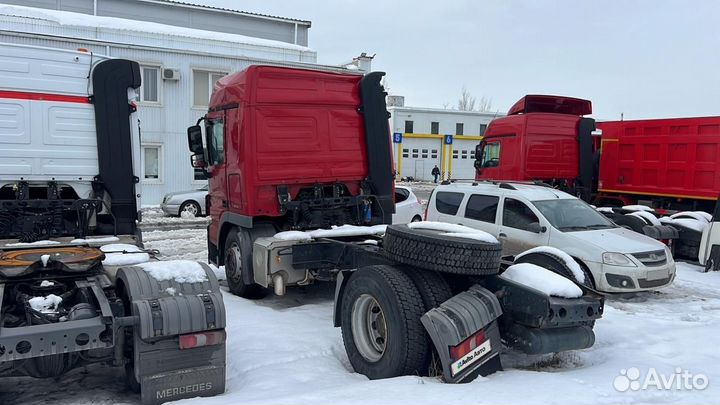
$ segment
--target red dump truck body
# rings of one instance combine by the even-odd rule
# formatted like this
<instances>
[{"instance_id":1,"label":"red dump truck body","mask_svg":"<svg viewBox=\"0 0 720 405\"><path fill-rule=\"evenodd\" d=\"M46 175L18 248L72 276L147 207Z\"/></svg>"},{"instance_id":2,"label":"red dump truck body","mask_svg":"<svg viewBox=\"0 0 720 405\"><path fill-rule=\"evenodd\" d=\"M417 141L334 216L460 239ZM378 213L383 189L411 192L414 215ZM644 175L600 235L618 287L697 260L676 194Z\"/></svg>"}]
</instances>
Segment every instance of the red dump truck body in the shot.
<instances>
[{"instance_id":1,"label":"red dump truck body","mask_svg":"<svg viewBox=\"0 0 720 405\"><path fill-rule=\"evenodd\" d=\"M602 141L598 190L601 195L613 195L623 197L625 201L666 199L678 203L690 204L694 200L716 201L720 188L720 117L639 120L598 122L598 126L602 131Z\"/></svg>"}]
</instances>

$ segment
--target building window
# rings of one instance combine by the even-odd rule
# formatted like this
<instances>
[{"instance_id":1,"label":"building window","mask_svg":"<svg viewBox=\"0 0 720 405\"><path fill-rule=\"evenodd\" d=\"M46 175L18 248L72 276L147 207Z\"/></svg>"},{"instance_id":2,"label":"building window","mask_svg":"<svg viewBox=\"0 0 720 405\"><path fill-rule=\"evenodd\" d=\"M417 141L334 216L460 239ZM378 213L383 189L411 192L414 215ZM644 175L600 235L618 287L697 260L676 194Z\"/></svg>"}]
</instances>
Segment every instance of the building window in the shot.
<instances>
[{"instance_id":1,"label":"building window","mask_svg":"<svg viewBox=\"0 0 720 405\"><path fill-rule=\"evenodd\" d=\"M194 168L193 179L195 181L203 181L207 180L207 178L204 173L202 169L200 169Z\"/></svg>"},{"instance_id":2,"label":"building window","mask_svg":"<svg viewBox=\"0 0 720 405\"><path fill-rule=\"evenodd\" d=\"M403 149L402 152L402 157L404 158L408 158L409 156L409 149Z\"/></svg>"},{"instance_id":3,"label":"building window","mask_svg":"<svg viewBox=\"0 0 720 405\"><path fill-rule=\"evenodd\" d=\"M464 124L462 123L456 123L456 129L455 134L458 135L463 135L464 133Z\"/></svg>"},{"instance_id":4,"label":"building window","mask_svg":"<svg viewBox=\"0 0 720 405\"><path fill-rule=\"evenodd\" d=\"M193 70L193 105L197 107L208 107L210 98L214 86L218 79L222 78L227 73L197 70Z\"/></svg>"},{"instance_id":5,"label":"building window","mask_svg":"<svg viewBox=\"0 0 720 405\"><path fill-rule=\"evenodd\" d=\"M413 133L413 121L409 120L406 120L405 123L405 133Z\"/></svg>"},{"instance_id":6,"label":"building window","mask_svg":"<svg viewBox=\"0 0 720 405\"><path fill-rule=\"evenodd\" d=\"M487 128L487 124L480 124L480 128L479 133L480 136L484 136L485 132Z\"/></svg>"},{"instance_id":7,"label":"building window","mask_svg":"<svg viewBox=\"0 0 720 405\"><path fill-rule=\"evenodd\" d=\"M417 153L413 153L412 156L412 158L418 158L418 154Z\"/></svg>"},{"instance_id":8,"label":"building window","mask_svg":"<svg viewBox=\"0 0 720 405\"><path fill-rule=\"evenodd\" d=\"M458 159L458 150L453 150L452 158L454 159Z\"/></svg>"},{"instance_id":9,"label":"building window","mask_svg":"<svg viewBox=\"0 0 720 405\"><path fill-rule=\"evenodd\" d=\"M438 151L434 149L432 150L431 151L431 156L433 159L437 159L437 155Z\"/></svg>"},{"instance_id":10,"label":"building window","mask_svg":"<svg viewBox=\"0 0 720 405\"><path fill-rule=\"evenodd\" d=\"M468 150L467 152L467 150L463 150L461 153L461 159L467 159Z\"/></svg>"},{"instance_id":11,"label":"building window","mask_svg":"<svg viewBox=\"0 0 720 405\"><path fill-rule=\"evenodd\" d=\"M159 93L160 95L160 67L156 66L140 66L142 81L140 91L140 102L156 103L160 103Z\"/></svg>"},{"instance_id":12,"label":"building window","mask_svg":"<svg viewBox=\"0 0 720 405\"><path fill-rule=\"evenodd\" d=\"M431 134L439 134L439 122L431 122Z\"/></svg>"},{"instance_id":13,"label":"building window","mask_svg":"<svg viewBox=\"0 0 720 405\"><path fill-rule=\"evenodd\" d=\"M149 182L162 182L162 149L161 145L144 145L143 148L142 158L143 180Z\"/></svg>"}]
</instances>

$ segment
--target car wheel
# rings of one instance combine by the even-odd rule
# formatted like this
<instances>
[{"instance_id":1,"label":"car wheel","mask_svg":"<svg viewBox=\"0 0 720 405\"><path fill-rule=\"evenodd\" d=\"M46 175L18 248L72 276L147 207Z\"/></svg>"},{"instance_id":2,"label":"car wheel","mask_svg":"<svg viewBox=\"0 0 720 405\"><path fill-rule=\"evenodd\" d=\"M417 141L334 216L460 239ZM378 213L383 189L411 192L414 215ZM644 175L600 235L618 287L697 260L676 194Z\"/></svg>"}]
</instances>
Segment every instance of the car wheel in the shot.
<instances>
[{"instance_id":1,"label":"car wheel","mask_svg":"<svg viewBox=\"0 0 720 405\"><path fill-rule=\"evenodd\" d=\"M183 216L183 213L188 213L186 214L192 217L196 217L202 215L201 207L197 202L193 201L185 201L181 206L179 210L179 216Z\"/></svg>"}]
</instances>

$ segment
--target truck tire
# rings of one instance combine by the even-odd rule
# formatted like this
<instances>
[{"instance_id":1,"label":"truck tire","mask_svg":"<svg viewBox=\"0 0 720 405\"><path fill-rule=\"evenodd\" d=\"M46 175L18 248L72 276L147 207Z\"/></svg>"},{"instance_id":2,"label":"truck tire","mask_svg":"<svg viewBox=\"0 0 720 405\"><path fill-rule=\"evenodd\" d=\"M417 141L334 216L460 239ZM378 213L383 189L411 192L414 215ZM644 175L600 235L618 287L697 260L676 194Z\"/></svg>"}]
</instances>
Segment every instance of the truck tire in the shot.
<instances>
[{"instance_id":1,"label":"truck tire","mask_svg":"<svg viewBox=\"0 0 720 405\"><path fill-rule=\"evenodd\" d=\"M424 306L424 312L438 307L453 296L452 291L448 283L443 276L439 273L428 270L423 270L406 266L402 269L411 279L419 292ZM433 377L442 376L443 372L442 364L434 346L429 344L422 370L422 375L427 375ZM431 342L429 335L427 340Z\"/></svg>"},{"instance_id":2,"label":"truck tire","mask_svg":"<svg viewBox=\"0 0 720 405\"><path fill-rule=\"evenodd\" d=\"M561 258L549 252L534 252L522 256L516 259L514 263L527 263L534 264L547 269L560 275L576 283L576 279L572 271ZM577 263L585 276L585 280L581 284L587 287L595 289L592 276L583 264Z\"/></svg>"},{"instance_id":3,"label":"truck tire","mask_svg":"<svg viewBox=\"0 0 720 405\"><path fill-rule=\"evenodd\" d=\"M379 379L407 375L420 375L426 363L429 346L429 342L420 320L424 312L424 306L420 293L409 276L399 269L385 265L375 265L361 268L354 273L345 287L341 310L342 321L341 326L344 345L351 364L356 372L366 375L369 379Z\"/></svg>"},{"instance_id":4,"label":"truck tire","mask_svg":"<svg viewBox=\"0 0 720 405\"><path fill-rule=\"evenodd\" d=\"M225 270L229 289L232 294L245 298L252 299L257 299L262 298L267 295L268 290L257 284L253 283L247 284L243 278L243 271L252 271L253 267L252 254L252 242L248 231L244 229L233 228L228 234L225 245Z\"/></svg>"},{"instance_id":5,"label":"truck tire","mask_svg":"<svg viewBox=\"0 0 720 405\"><path fill-rule=\"evenodd\" d=\"M441 235L443 231L420 229L412 229L405 225L395 225L387 227L383 242L384 254L391 260L418 268L453 274L472 275L493 275L498 273L500 264L501 250L501 243L490 243L468 238L449 238Z\"/></svg>"}]
</instances>

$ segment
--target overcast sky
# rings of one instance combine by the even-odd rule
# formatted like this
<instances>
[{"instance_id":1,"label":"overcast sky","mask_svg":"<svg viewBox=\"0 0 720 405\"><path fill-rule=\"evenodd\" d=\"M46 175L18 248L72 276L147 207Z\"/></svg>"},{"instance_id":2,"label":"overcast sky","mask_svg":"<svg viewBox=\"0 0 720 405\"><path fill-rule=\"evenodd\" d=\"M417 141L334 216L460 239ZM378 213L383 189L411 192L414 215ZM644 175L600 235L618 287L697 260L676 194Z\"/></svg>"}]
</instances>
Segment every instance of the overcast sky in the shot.
<instances>
[{"instance_id":1,"label":"overcast sky","mask_svg":"<svg viewBox=\"0 0 720 405\"><path fill-rule=\"evenodd\" d=\"M448 103L455 107L463 85L477 98L492 97L493 110L506 111L516 100L529 93L559 94L591 99L595 117L603 119L638 118L720 115L720 1L587 1L383 0L261 0L245 1L223 0L194 0L199 3L313 21L308 45L318 52L318 63L335 64L347 61L363 52L377 53L372 70L387 71L390 94L405 95L406 105L439 108Z\"/></svg>"}]
</instances>

